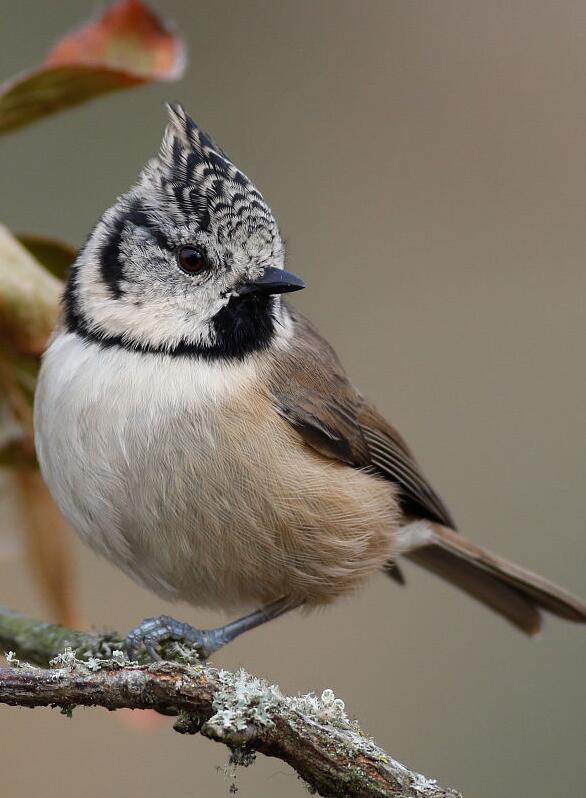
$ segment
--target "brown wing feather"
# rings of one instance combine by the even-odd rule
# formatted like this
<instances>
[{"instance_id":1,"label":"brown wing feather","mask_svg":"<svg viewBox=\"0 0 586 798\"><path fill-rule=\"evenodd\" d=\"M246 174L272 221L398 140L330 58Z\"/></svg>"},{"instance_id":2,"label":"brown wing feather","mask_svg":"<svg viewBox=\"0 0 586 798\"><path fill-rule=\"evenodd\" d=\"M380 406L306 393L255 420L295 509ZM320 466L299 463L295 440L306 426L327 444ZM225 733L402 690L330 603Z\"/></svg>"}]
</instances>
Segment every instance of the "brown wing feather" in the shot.
<instances>
[{"instance_id":1,"label":"brown wing feather","mask_svg":"<svg viewBox=\"0 0 586 798\"><path fill-rule=\"evenodd\" d=\"M291 423L307 444L326 456L383 476L398 486L406 524L411 516L429 521L433 534L426 544L404 552L408 558L445 579L488 606L528 634L535 633L540 627L542 609L574 622L586 622L586 605L547 580L488 552L455 533L455 527L449 511L423 475L408 446L399 434L350 383L334 351L301 314L292 313L296 333L289 350L279 350L270 379L276 410ZM402 583L402 575L393 562L386 569L392 578Z\"/></svg>"},{"instance_id":2,"label":"brown wing feather","mask_svg":"<svg viewBox=\"0 0 586 798\"><path fill-rule=\"evenodd\" d=\"M448 510L425 478L407 445L399 434L356 389L349 380L335 352L302 315L292 311L296 332L291 349L286 352L280 351L271 386L277 411L294 426L306 443L324 455L359 468L368 468L398 485L403 510L406 514L428 519L454 528L454 523Z\"/></svg>"},{"instance_id":3,"label":"brown wing feather","mask_svg":"<svg viewBox=\"0 0 586 798\"><path fill-rule=\"evenodd\" d=\"M490 607L530 635L540 630L541 623L540 609L575 623L586 623L586 604L582 601L543 577L492 553L441 525L433 524L430 543L414 549L406 554L409 559L450 582Z\"/></svg>"}]
</instances>

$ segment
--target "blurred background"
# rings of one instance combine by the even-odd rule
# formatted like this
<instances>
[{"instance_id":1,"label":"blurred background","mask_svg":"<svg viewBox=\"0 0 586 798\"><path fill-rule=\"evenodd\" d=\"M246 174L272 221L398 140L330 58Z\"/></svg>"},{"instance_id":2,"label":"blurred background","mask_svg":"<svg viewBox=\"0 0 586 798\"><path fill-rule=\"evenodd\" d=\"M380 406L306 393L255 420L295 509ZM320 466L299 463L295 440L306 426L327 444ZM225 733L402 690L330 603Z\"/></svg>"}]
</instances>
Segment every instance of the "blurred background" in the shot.
<instances>
[{"instance_id":1,"label":"blurred background","mask_svg":"<svg viewBox=\"0 0 586 798\"><path fill-rule=\"evenodd\" d=\"M272 206L288 243L289 267L306 279L309 288L294 300L332 342L355 380L403 432L467 535L586 596L585 391L586 267L586 4L579 2L445 0L441 3L386 0L254 0L208 3L158 0L151 5L176 23L188 45L189 65L183 82L109 96L1 140L0 218L16 230L32 229L81 243L91 226L157 149L165 120L163 100L178 99L257 183ZM409 765L474 797L578 795L582 781L586 722L584 629L550 619L539 640L527 640L500 620L432 577L406 566L406 589L377 577L358 595L308 619L295 614L249 634L220 653L214 661L230 669L242 665L293 692L332 688L380 745ZM166 720L150 729L101 710L77 710L69 721L56 711L0 708L0 759L5 793L66 798L132 795L224 796L229 788L220 771L228 752L206 740L175 735ZM78 611L85 625L127 630L142 618L164 612L205 627L222 621L222 616L164 604L74 542ZM51 44L94 10L78 0L20 4L1 0L0 79L38 63ZM17 525L6 490L0 510L0 603L37 616L48 616L18 549ZM304 796L306 788L283 763L261 758L237 778L241 796Z\"/></svg>"}]
</instances>

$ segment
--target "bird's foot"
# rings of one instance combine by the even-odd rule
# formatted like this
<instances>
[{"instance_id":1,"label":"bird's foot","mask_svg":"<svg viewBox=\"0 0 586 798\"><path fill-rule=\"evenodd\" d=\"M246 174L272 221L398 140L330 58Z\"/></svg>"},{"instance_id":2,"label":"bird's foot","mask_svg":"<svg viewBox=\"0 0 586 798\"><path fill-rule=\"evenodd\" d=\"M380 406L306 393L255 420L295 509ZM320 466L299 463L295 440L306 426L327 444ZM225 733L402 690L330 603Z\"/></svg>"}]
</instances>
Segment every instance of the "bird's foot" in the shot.
<instances>
[{"instance_id":1,"label":"bird's foot","mask_svg":"<svg viewBox=\"0 0 586 798\"><path fill-rule=\"evenodd\" d=\"M218 627L205 630L198 629L165 615L145 620L132 630L126 638L127 655L133 660L142 649L154 660L162 660L161 651L168 642L178 642L191 646L202 660L207 660L213 653L245 632L255 628L283 614L299 605L283 597L245 616Z\"/></svg>"},{"instance_id":2,"label":"bird's foot","mask_svg":"<svg viewBox=\"0 0 586 798\"><path fill-rule=\"evenodd\" d=\"M146 619L130 631L126 638L126 645L127 653L130 659L135 659L142 649L154 660L162 660L161 648L165 643L176 642L183 643L195 649L200 659L206 660L226 642L221 639L217 629L201 630L165 615Z\"/></svg>"}]
</instances>

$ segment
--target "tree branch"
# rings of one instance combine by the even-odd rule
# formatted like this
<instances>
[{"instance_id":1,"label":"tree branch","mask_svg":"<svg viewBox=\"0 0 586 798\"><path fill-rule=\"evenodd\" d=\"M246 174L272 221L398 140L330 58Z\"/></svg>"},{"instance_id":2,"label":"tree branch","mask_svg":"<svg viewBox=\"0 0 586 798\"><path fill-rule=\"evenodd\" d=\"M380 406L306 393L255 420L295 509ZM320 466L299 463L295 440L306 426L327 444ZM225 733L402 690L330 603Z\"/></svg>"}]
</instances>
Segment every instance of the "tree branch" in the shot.
<instances>
[{"instance_id":1,"label":"tree branch","mask_svg":"<svg viewBox=\"0 0 586 798\"><path fill-rule=\"evenodd\" d=\"M177 647L173 661L145 664L127 661L122 640L115 635L92 635L29 619L12 611L0 609L0 645L7 651L14 651L22 658L45 666L54 658L50 668L22 665L11 655L10 664L17 667L0 668L0 702L23 707L56 706L70 712L75 705L156 710L164 714L178 716L173 727L180 733L199 733L230 747L232 763L246 765L251 763L256 751L285 761L320 795L356 798L460 798L459 793L411 771L376 746L345 713L343 703L327 690L321 696L285 697L277 688L244 672L229 673L198 662L190 652Z\"/></svg>"}]
</instances>

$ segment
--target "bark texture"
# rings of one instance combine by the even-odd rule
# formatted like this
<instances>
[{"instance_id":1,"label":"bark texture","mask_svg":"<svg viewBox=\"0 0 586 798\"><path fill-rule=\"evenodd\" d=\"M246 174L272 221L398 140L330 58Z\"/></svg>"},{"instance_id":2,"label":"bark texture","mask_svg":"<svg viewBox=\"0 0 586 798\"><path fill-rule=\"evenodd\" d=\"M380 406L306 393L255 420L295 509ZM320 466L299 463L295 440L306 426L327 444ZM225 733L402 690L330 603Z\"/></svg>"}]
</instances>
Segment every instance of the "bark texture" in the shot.
<instances>
[{"instance_id":1,"label":"bark texture","mask_svg":"<svg viewBox=\"0 0 586 798\"><path fill-rule=\"evenodd\" d=\"M29 619L14 612L0 609L0 645L7 652L15 652L9 658L9 667L0 668L0 702L13 706L32 707L60 707L67 712L78 706L100 706L110 710L123 708L152 709L175 717L174 729L181 733L200 734L229 746L234 764L249 765L257 752L286 761L319 795L349 798L461 798L460 794L410 770L383 751L346 714L343 702L326 689L321 696L286 697L277 687L244 672L230 673L199 662L192 653L177 647L167 653L174 659L155 663L130 662L124 652L124 643L116 634L92 635Z\"/></svg>"}]
</instances>

